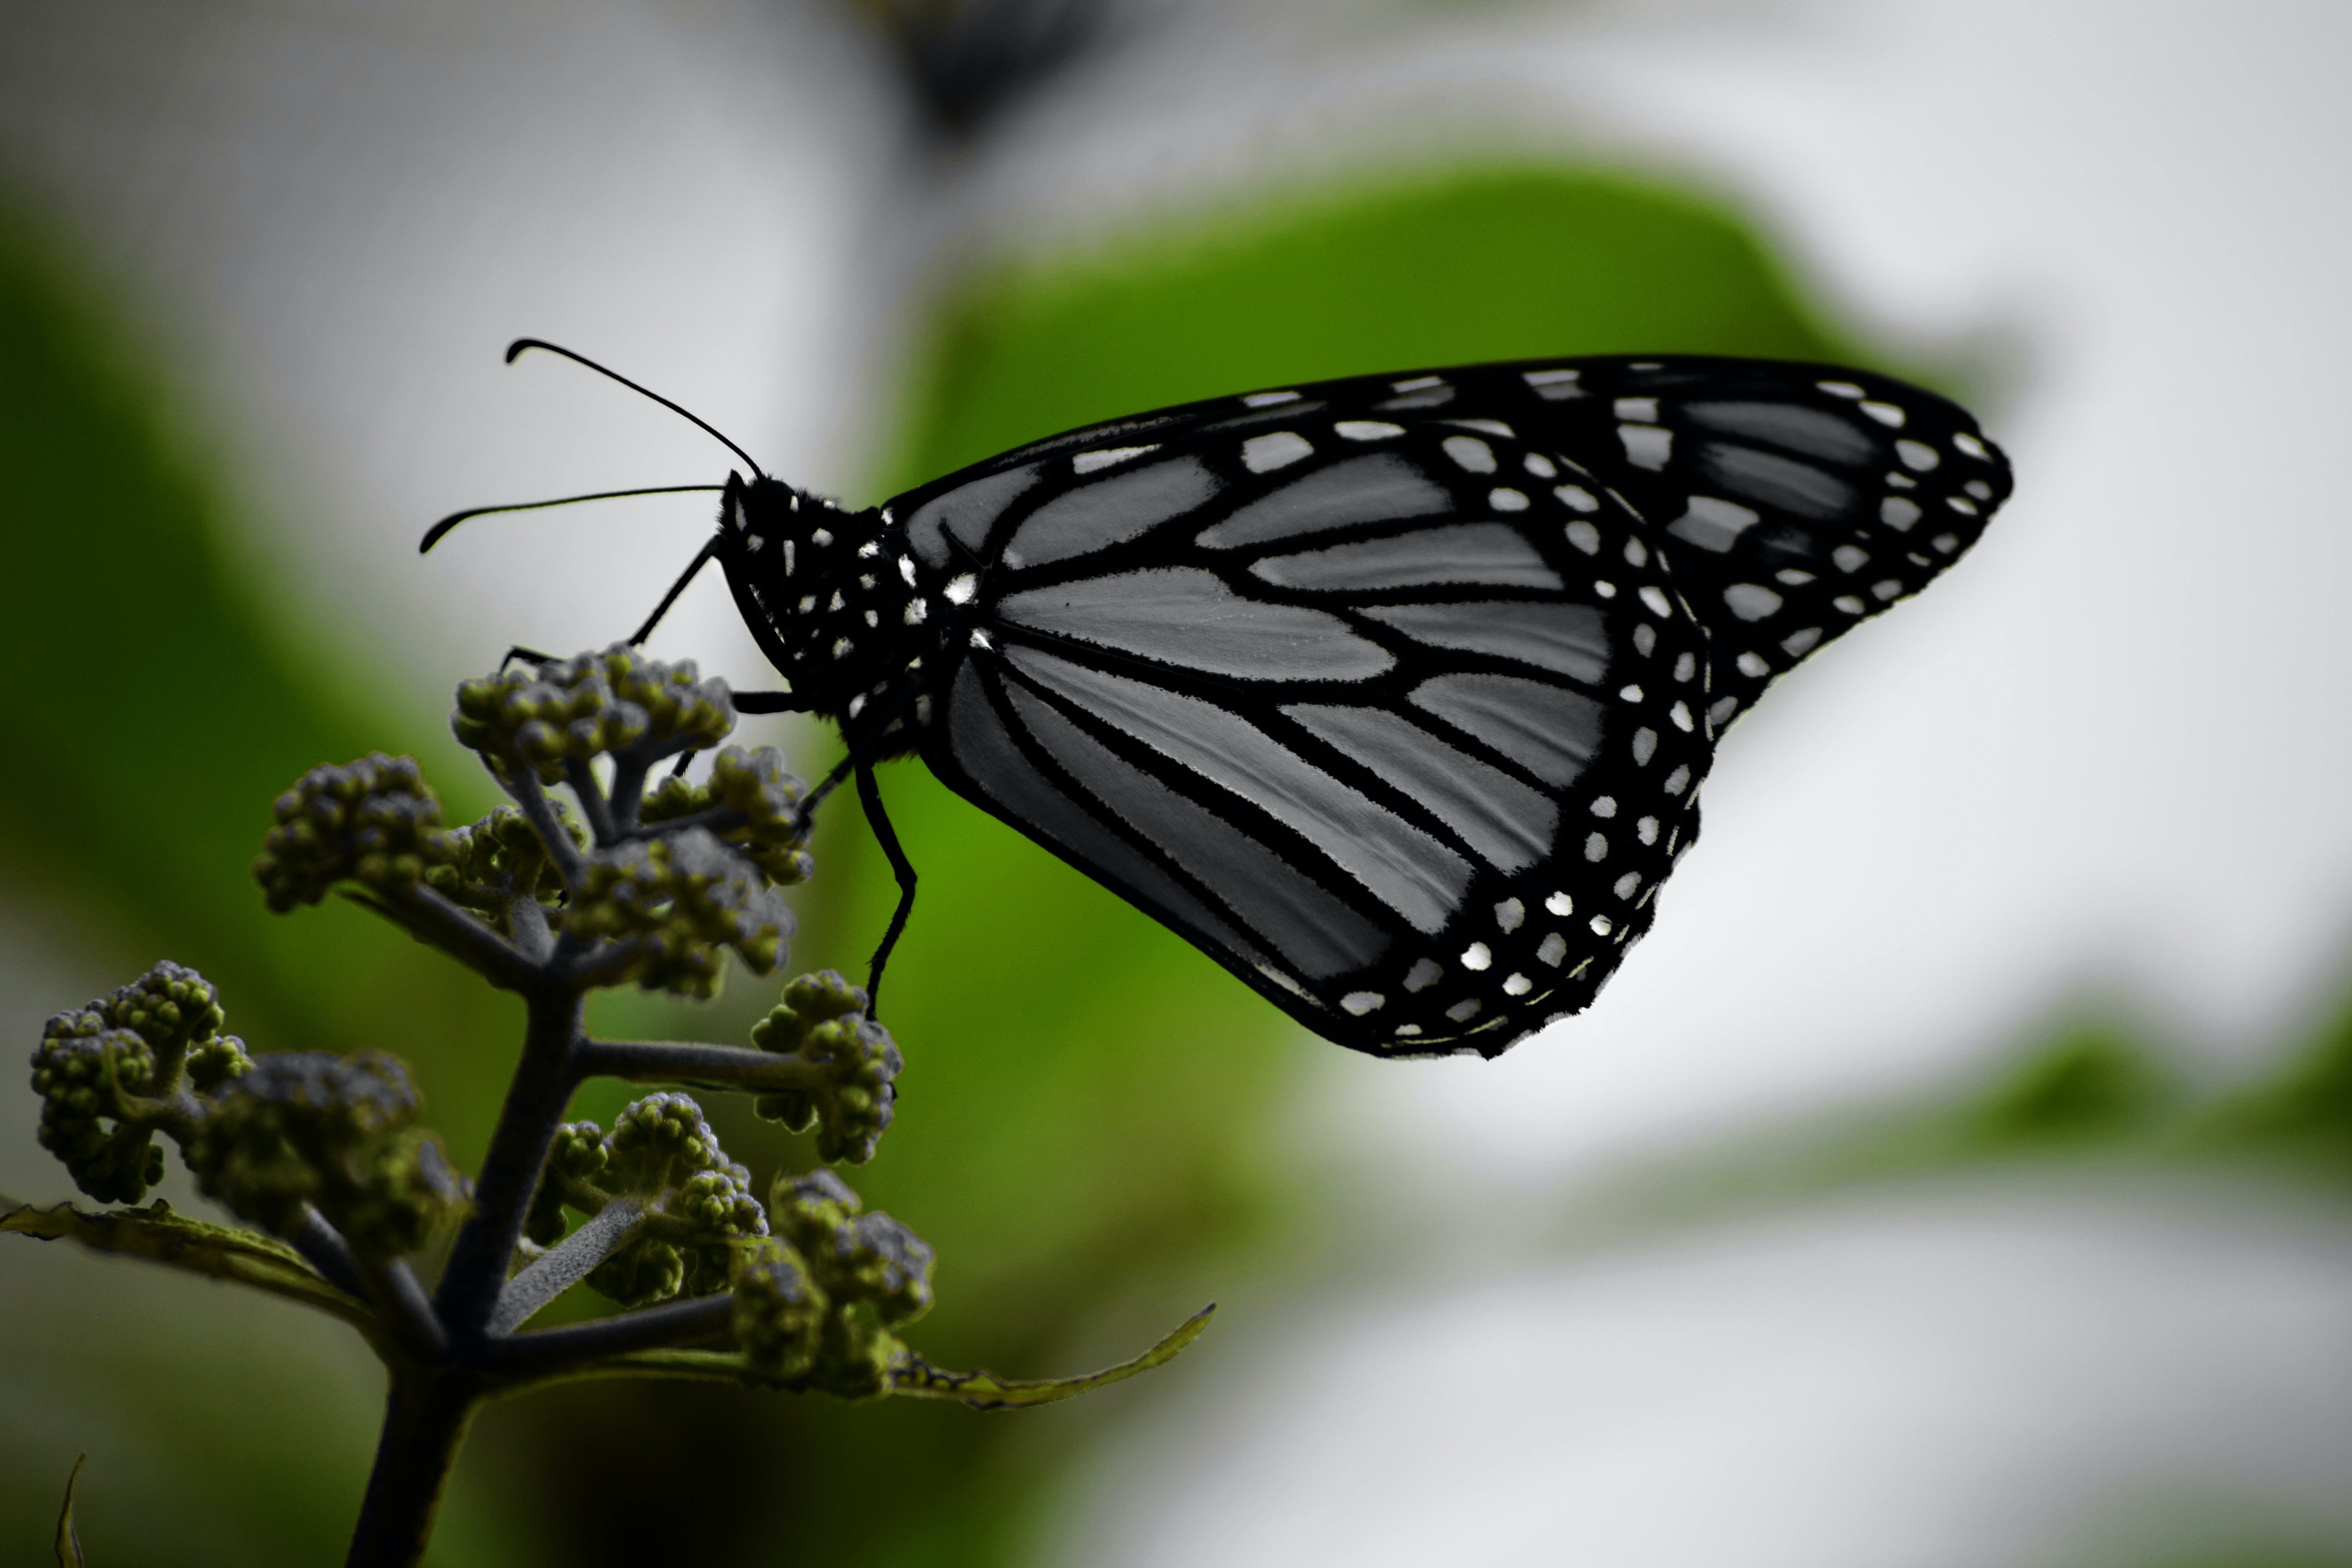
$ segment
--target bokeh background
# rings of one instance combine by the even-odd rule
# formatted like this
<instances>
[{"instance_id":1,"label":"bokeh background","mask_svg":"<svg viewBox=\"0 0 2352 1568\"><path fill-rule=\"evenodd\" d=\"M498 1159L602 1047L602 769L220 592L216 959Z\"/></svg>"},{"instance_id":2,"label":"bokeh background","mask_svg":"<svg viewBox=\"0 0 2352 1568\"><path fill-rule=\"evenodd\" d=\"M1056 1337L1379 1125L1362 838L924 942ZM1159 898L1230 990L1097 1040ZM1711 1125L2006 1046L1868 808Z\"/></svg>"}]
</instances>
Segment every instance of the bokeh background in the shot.
<instances>
[{"instance_id":1,"label":"bokeh background","mask_svg":"<svg viewBox=\"0 0 2352 1568\"><path fill-rule=\"evenodd\" d=\"M938 1362L1053 1375L1128 1355L1213 1296L1219 1323L1171 1369L1079 1403L1011 1417L648 1386L572 1389L493 1410L465 1454L435 1551L438 1564L821 1563L845 1568L1517 1562L1632 1568L2308 1568L2352 1563L2352 752L2342 720L2352 656L2349 10L2324 0L0 0L0 1033L28 1052L42 1019L171 956L205 970L257 1048L384 1047L413 1060L452 1147L478 1155L516 1045L512 1009L348 908L270 920L244 877L274 793L313 762L410 749L461 812L489 797L446 735L447 693L515 642L569 650L620 636L699 542L702 497L482 521L421 562L419 528L459 505L720 477L724 453L662 411L549 358L499 365L513 334L565 341L682 399L793 479L863 501L1067 424L1261 384L1491 357L1662 349L1838 358L1910 375L1970 401L2017 462L2018 499L1948 582L1803 668L1730 735L1662 921L1593 1009L1493 1063L1377 1064L1302 1037L1208 962L903 764L885 779L925 889L891 982L907 1100L862 1188L940 1247L940 1305L918 1337ZM18 1242L0 1252L0 1557L39 1556L74 1454L89 1449L81 1528L96 1564L334 1562L373 1446L379 1376L335 1326L163 1272ZM848 813L828 823L795 962L855 964L886 914L889 880ZM753 689L767 678L713 576L655 639ZM63 1198L19 1070L0 1079L0 1193ZM617 998L605 1026L733 1038L765 1000L744 981L690 1016ZM762 1173L810 1150L733 1113L721 1132ZM826 735L761 721L812 777L834 756Z\"/></svg>"}]
</instances>

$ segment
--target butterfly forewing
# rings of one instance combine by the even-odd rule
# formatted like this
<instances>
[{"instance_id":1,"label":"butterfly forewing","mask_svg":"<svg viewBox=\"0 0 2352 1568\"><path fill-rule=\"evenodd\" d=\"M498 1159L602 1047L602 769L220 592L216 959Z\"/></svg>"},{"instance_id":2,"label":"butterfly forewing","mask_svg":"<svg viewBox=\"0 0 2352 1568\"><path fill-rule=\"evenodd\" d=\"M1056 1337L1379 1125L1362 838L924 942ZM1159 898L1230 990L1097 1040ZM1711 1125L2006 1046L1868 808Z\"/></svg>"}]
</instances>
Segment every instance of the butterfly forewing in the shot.
<instances>
[{"instance_id":1,"label":"butterfly forewing","mask_svg":"<svg viewBox=\"0 0 2352 1568\"><path fill-rule=\"evenodd\" d=\"M1504 1047L1546 1020L1583 1007L1654 915L1656 889L1697 833L1696 795L1718 731L1781 669L1941 571L2008 492L2006 467L1958 409L1917 390L1843 371L1750 362L1583 360L1358 379L1196 404L1039 442L898 498L889 514L961 611L924 755L947 783L1181 931L1318 1034L1381 1055Z\"/></svg>"}]
</instances>

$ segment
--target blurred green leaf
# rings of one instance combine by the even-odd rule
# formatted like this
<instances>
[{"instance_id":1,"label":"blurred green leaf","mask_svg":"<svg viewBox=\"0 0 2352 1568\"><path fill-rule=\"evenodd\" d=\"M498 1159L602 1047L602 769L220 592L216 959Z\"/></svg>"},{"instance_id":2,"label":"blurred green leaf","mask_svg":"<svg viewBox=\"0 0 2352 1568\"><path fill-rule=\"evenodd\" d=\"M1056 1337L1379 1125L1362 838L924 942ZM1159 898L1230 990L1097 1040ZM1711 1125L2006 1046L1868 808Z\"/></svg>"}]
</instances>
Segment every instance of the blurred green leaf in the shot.
<instances>
[{"instance_id":1,"label":"blurred green leaf","mask_svg":"<svg viewBox=\"0 0 2352 1568\"><path fill-rule=\"evenodd\" d=\"M310 766L383 747L421 751L430 765L456 750L443 737L391 734L325 652L281 647L228 542L220 484L176 444L159 395L77 266L0 199L0 480L10 558L0 576L0 654L16 673L6 708L9 767L0 770L0 868L11 916L127 981L162 954L195 965L221 987L231 1026L259 1049L394 1047L411 1060L457 1158L469 1163L486 1139L520 1037L520 1009L401 935L348 907L269 917L247 872L277 795ZM317 1402L342 1396L310 1375L318 1345L269 1302L222 1293L190 1306L182 1279L105 1263L91 1268L61 1250L16 1256L0 1272L12 1333L0 1351L0 1402L25 1415L0 1433L0 1537L28 1542L47 1528L57 1504L41 1458L65 1442L97 1447L112 1480L107 1530L133 1549L189 1564L317 1561L338 1551L365 1477L366 1449L341 1440L375 1422L375 1387L332 1417ZM515 1560L490 1550L472 1484L460 1473L444 1531L444 1562ZM30 1146L32 1100L7 1100L25 1119L0 1134ZM86 999L27 987L30 1005L62 1007ZM462 795L468 782L441 766L445 792ZM20 1069L34 1042L6 1043Z\"/></svg>"},{"instance_id":2,"label":"blurred green leaf","mask_svg":"<svg viewBox=\"0 0 2352 1568\"><path fill-rule=\"evenodd\" d=\"M79 1456L69 1476L55 1533L55 1550L59 1568L85 1568L85 1561L74 1522L74 1513L79 1479L89 1455L85 1452Z\"/></svg>"},{"instance_id":3,"label":"blurred green leaf","mask_svg":"<svg viewBox=\"0 0 2352 1568\"><path fill-rule=\"evenodd\" d=\"M371 1310L322 1280L287 1244L252 1231L195 1220L174 1213L160 1199L151 1208L86 1212L68 1203L43 1208L26 1205L0 1208L0 1231L44 1240L69 1239L98 1252L141 1258L207 1278L246 1285L331 1314L355 1327L373 1327Z\"/></svg>"}]
</instances>

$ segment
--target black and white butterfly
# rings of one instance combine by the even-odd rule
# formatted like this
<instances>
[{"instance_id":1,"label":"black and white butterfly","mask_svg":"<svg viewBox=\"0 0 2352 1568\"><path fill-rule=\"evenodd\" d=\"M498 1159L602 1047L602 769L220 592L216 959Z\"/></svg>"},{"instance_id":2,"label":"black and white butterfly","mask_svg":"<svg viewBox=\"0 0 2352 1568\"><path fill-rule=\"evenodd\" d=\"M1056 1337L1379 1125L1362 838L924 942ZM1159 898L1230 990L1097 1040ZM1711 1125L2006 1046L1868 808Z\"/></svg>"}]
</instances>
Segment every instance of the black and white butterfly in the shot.
<instances>
[{"instance_id":1,"label":"black and white butterfly","mask_svg":"<svg viewBox=\"0 0 2352 1568\"><path fill-rule=\"evenodd\" d=\"M1018 448L856 512L760 474L726 483L714 555L762 649L792 685L790 698L740 705L810 710L834 721L905 895L883 952L903 924L914 880L881 810L872 764L918 753L947 785L1152 914L1318 1035L1379 1056L1500 1051L1547 1022L1584 1008L1655 916L1657 891L1699 830L1698 794L1722 732L1781 671L1933 579L1970 546L2011 488L2006 460L1959 407L1901 382L1838 367L1732 359L1611 357L1500 363L1318 383L1210 400L1086 427Z\"/></svg>"}]
</instances>

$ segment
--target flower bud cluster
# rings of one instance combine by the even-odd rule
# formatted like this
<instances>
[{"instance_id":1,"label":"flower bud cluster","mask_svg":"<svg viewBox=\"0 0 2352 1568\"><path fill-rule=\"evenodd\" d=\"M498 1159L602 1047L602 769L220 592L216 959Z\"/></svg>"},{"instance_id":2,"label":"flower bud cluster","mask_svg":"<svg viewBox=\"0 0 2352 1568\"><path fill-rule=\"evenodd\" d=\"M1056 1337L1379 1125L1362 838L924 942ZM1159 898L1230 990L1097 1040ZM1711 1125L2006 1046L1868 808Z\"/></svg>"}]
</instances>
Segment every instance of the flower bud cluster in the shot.
<instances>
[{"instance_id":1,"label":"flower bud cluster","mask_svg":"<svg viewBox=\"0 0 2352 1568\"><path fill-rule=\"evenodd\" d=\"M291 1234L300 1223L305 1204L314 1205L362 1258L386 1258L415 1250L469 1201L464 1180L448 1165L436 1135L412 1125L422 1103L405 1063L383 1052L362 1051L347 1058L325 1052L266 1053L249 1070L221 1087L183 1149L201 1191L245 1218L278 1235Z\"/></svg>"},{"instance_id":2,"label":"flower bud cluster","mask_svg":"<svg viewBox=\"0 0 2352 1568\"><path fill-rule=\"evenodd\" d=\"M476 823L452 831L447 837L450 851L448 862L427 870L426 885L459 905L479 914L503 935L512 936L511 912L517 901L528 900L552 907L562 896L562 877L530 821L513 805L499 805ZM590 836L567 805L559 800L551 803L558 821L575 846L585 849Z\"/></svg>"},{"instance_id":3,"label":"flower bud cluster","mask_svg":"<svg viewBox=\"0 0 2352 1568\"><path fill-rule=\"evenodd\" d=\"M638 955L625 975L643 986L702 999L715 994L724 973L719 948L732 948L757 974L773 971L794 924L793 913L755 867L704 827L692 827L661 838L627 841L592 857L583 887L562 918L566 933L632 942Z\"/></svg>"},{"instance_id":4,"label":"flower bud cluster","mask_svg":"<svg viewBox=\"0 0 2352 1568\"><path fill-rule=\"evenodd\" d=\"M779 1005L751 1033L758 1048L822 1068L827 1076L822 1087L763 1095L754 1102L755 1112L801 1132L815 1126L819 1157L827 1162L864 1163L871 1159L895 1112L895 1079L903 1068L903 1057L886 1029L866 1015L867 995L835 972L824 971L796 978L786 988Z\"/></svg>"},{"instance_id":5,"label":"flower bud cluster","mask_svg":"<svg viewBox=\"0 0 2352 1568\"><path fill-rule=\"evenodd\" d=\"M251 870L275 913L319 902L338 881L355 880L380 893L394 894L414 886L453 853L441 826L441 808L413 758L375 753L343 766L322 765L310 770L272 804L275 822Z\"/></svg>"},{"instance_id":6,"label":"flower bud cluster","mask_svg":"<svg viewBox=\"0 0 2352 1568\"><path fill-rule=\"evenodd\" d=\"M163 1156L152 1135L157 1129L182 1133L202 1108L187 1090L205 1095L251 1066L239 1039L218 1033L225 1019L215 988L194 970L164 960L131 984L47 1021L33 1058L33 1086L43 1100L38 1142L60 1160L81 1190L100 1202L134 1203L162 1176Z\"/></svg>"},{"instance_id":7,"label":"flower bud cluster","mask_svg":"<svg viewBox=\"0 0 2352 1568\"><path fill-rule=\"evenodd\" d=\"M846 1398L868 1397L888 1391L891 1369L907 1352L895 1330L919 1319L932 1304L933 1250L904 1226L885 1214L863 1214L860 1199L837 1175L823 1169L803 1177L779 1179L772 1196L776 1238L745 1253L737 1266L731 1327L749 1361L763 1370Z\"/></svg>"},{"instance_id":8,"label":"flower bud cluster","mask_svg":"<svg viewBox=\"0 0 2352 1568\"><path fill-rule=\"evenodd\" d=\"M726 1287L734 1253L745 1240L767 1235L767 1215L752 1191L748 1168L727 1158L696 1101L685 1094L659 1093L625 1106L608 1135L591 1121L560 1126L525 1228L533 1240L546 1246L562 1237L566 1205L593 1214L623 1198L643 1205L647 1215L637 1230L586 1276L589 1286L626 1307L648 1305L679 1294L708 1294Z\"/></svg>"},{"instance_id":9,"label":"flower bud cluster","mask_svg":"<svg viewBox=\"0 0 2352 1568\"><path fill-rule=\"evenodd\" d=\"M713 825L721 839L749 858L776 886L796 885L809 879L814 867L807 850L808 832L799 815L808 786L786 770L782 753L775 747L763 745L753 749L728 746L716 752L707 783L697 783L674 775L646 795L641 805L641 821L649 826L708 812L735 813L741 821Z\"/></svg>"},{"instance_id":10,"label":"flower bud cluster","mask_svg":"<svg viewBox=\"0 0 2352 1568\"><path fill-rule=\"evenodd\" d=\"M584 763L600 753L630 754L645 760L714 745L732 729L736 716L724 679L700 680L692 660L673 664L650 658L624 642L600 651L530 668L516 665L493 677L461 683L452 728L461 743L479 752L501 776L514 762L532 768L544 784L561 778L566 763Z\"/></svg>"}]
</instances>

